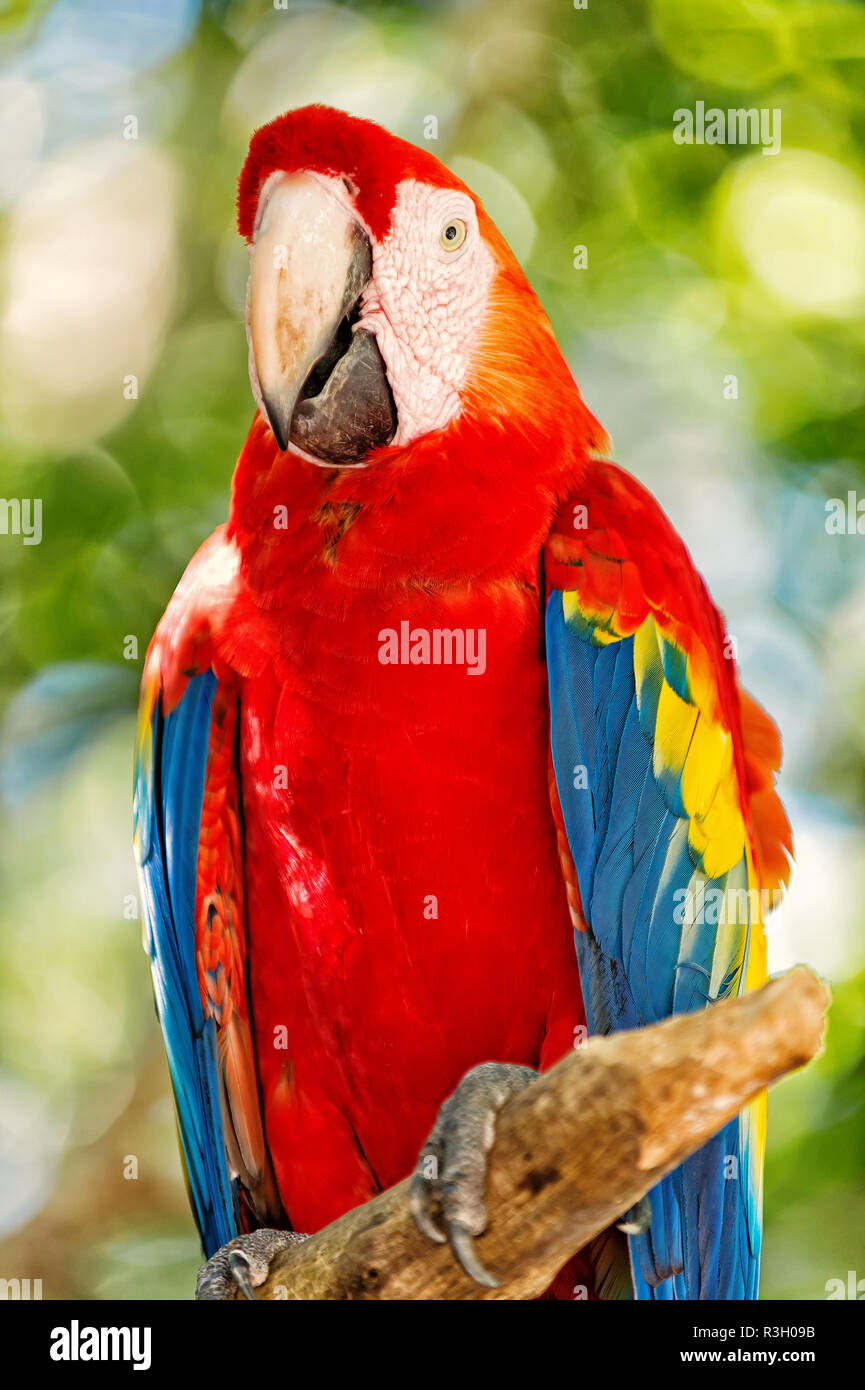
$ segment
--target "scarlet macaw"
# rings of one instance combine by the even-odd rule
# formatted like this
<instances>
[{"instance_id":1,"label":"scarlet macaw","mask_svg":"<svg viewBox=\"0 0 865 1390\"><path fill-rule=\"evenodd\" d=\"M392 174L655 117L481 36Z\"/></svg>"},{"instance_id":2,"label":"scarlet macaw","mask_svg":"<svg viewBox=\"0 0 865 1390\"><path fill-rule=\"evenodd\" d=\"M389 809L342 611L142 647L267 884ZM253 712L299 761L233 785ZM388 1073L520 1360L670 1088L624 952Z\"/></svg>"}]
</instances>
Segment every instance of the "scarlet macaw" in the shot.
<instances>
[{"instance_id":1,"label":"scarlet macaw","mask_svg":"<svg viewBox=\"0 0 865 1390\"><path fill-rule=\"evenodd\" d=\"M249 1232L312 1232L411 1172L422 1149L447 1162L448 1144L461 1143L467 1175L443 1200L449 1240L467 1270L485 1279L471 1240L483 1229L483 1160L496 1110L506 1096L562 1057L582 1034L640 1026L761 984L767 969L757 894L727 893L736 906L721 925L682 910L701 888L774 890L787 879L791 832L773 786L781 749L775 725L738 685L721 618L672 525L639 482L603 457L607 438L587 407L526 277L477 198L431 154L336 110L312 106L280 117L254 134L239 184L239 231L250 245L249 372L259 408L236 466L229 519L194 556L157 629L143 671L136 779L136 839L156 1000L166 1044L194 1213L208 1257L204 1292L258 1282L283 1237ZM739 1298L757 1295L765 1107L758 1102L652 1191L641 1230L595 1242L552 1296L570 1297L573 1277L585 1278L593 1296ZM441 1239L429 1216L430 1183L416 1175L412 1202L421 1228Z\"/></svg>"}]
</instances>

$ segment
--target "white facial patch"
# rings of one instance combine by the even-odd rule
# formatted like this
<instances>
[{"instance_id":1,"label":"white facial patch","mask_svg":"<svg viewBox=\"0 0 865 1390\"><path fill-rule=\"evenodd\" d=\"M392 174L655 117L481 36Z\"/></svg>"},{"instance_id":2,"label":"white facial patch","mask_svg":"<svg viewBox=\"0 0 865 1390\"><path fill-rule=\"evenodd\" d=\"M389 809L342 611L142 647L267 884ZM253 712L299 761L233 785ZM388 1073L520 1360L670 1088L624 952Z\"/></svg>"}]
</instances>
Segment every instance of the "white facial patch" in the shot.
<instances>
[{"instance_id":1,"label":"white facial patch","mask_svg":"<svg viewBox=\"0 0 865 1390\"><path fill-rule=\"evenodd\" d=\"M432 187L411 179L399 184L390 233L381 244L374 247L372 279L362 297L362 312L358 326L375 333L399 416L394 445L406 444L428 432L443 428L460 413L460 393L470 368L472 352L485 316L489 289L496 272L495 260L480 235L473 200L462 192Z\"/></svg>"}]
</instances>

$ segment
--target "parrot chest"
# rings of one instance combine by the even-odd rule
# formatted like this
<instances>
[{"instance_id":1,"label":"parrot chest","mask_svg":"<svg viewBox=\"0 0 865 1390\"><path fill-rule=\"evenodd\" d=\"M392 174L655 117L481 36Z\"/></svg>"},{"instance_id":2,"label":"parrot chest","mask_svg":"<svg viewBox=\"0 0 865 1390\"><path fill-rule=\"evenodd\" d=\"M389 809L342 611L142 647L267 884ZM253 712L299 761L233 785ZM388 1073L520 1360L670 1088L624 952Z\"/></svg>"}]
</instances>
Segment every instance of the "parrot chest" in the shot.
<instances>
[{"instance_id":1,"label":"parrot chest","mask_svg":"<svg viewBox=\"0 0 865 1390\"><path fill-rule=\"evenodd\" d=\"M583 1018L572 936L547 789L547 690L538 599L522 590L452 605L416 596L383 612L379 603L355 604L342 624L300 610L289 617L267 673L243 683L241 736L251 995L265 1108L292 1130L285 1143L309 1147L309 1126L293 1125L293 1115L334 1106L346 1120L381 1184L406 1172L442 1100L472 1064L491 1058L537 1064L551 1031L560 1056Z\"/></svg>"}]
</instances>

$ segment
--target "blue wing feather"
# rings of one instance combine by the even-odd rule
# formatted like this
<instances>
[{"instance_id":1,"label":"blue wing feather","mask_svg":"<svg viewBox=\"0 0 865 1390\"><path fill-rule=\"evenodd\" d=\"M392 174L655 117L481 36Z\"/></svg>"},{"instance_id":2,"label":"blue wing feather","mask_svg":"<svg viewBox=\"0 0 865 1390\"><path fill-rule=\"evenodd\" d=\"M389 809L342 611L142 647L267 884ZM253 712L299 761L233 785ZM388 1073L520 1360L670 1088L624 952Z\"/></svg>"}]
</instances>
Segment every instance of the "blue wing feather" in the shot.
<instances>
[{"instance_id":1,"label":"blue wing feather","mask_svg":"<svg viewBox=\"0 0 865 1390\"><path fill-rule=\"evenodd\" d=\"M643 674L638 702L634 666L634 638L626 637L602 646L593 645L589 629L565 620L561 593L552 591L547 605L547 643L553 764L566 832L578 879L586 928L574 934L590 1032L602 1032L647 1025L672 1013L696 1009L738 987L748 925L741 924L741 949L734 943L727 972L712 984L718 932L710 921L681 926L674 915L682 890L701 882L713 889L747 877L744 861L721 880L706 880L696 872L679 778L656 774L653 765L653 737L664 680L683 698L688 697L688 671L680 653L668 643ZM629 1238L636 1297L657 1300L689 1298L740 1299L756 1296L759 1261L759 1215L745 1180L748 1162L746 1129L736 1119L650 1192L651 1224L644 1234ZM586 769L585 780L573 776L579 764ZM743 1180L728 1181L730 1166Z\"/></svg>"},{"instance_id":2,"label":"blue wing feather","mask_svg":"<svg viewBox=\"0 0 865 1390\"><path fill-rule=\"evenodd\" d=\"M204 1017L196 968L194 932L197 858L213 698L217 682L211 671L190 680L180 703L167 717L163 716L160 700L156 698L149 724L148 752L139 751L135 773L135 820L145 928L145 947L150 958L156 1005L163 1032L177 1107L179 1131L193 1208L205 1252L208 1256L238 1233L236 1183L230 1178L226 1160L214 1020Z\"/></svg>"}]
</instances>

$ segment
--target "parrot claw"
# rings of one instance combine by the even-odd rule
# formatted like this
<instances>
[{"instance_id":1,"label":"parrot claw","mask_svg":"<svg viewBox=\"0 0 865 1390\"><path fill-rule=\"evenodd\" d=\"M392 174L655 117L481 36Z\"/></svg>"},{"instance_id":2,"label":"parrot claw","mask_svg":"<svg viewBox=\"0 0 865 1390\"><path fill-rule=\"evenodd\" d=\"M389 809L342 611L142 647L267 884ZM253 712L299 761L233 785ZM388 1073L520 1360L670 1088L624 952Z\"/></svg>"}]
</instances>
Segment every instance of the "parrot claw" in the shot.
<instances>
[{"instance_id":1,"label":"parrot claw","mask_svg":"<svg viewBox=\"0 0 865 1390\"><path fill-rule=\"evenodd\" d=\"M435 1224L426 1207L427 1193L424 1179L416 1176L412 1180L410 1191L410 1208L411 1214L420 1232L433 1242L439 1244L445 1244L448 1238Z\"/></svg>"},{"instance_id":2,"label":"parrot claw","mask_svg":"<svg viewBox=\"0 0 865 1390\"><path fill-rule=\"evenodd\" d=\"M649 1227L651 1223L651 1207L649 1197L645 1195L626 1212L617 1224L617 1229L627 1235L639 1235L644 1233Z\"/></svg>"},{"instance_id":3,"label":"parrot claw","mask_svg":"<svg viewBox=\"0 0 865 1390\"><path fill-rule=\"evenodd\" d=\"M452 1221L448 1223L448 1239L452 1252L465 1273L480 1286L491 1288L499 1288L499 1280L489 1273L480 1262L474 1250L473 1238L470 1232L458 1222Z\"/></svg>"},{"instance_id":4,"label":"parrot claw","mask_svg":"<svg viewBox=\"0 0 865 1390\"><path fill-rule=\"evenodd\" d=\"M469 1277L482 1287L497 1288L499 1281L484 1268L475 1252L474 1241L488 1226L484 1194L488 1154L494 1141L496 1115L506 1101L535 1079L536 1073L530 1067L487 1062L470 1070L442 1106L430 1135L420 1155L410 1188L410 1210L419 1231L437 1244L447 1241L457 1262ZM436 1223L438 1216L443 1220L444 1230Z\"/></svg>"},{"instance_id":5,"label":"parrot claw","mask_svg":"<svg viewBox=\"0 0 865 1390\"><path fill-rule=\"evenodd\" d=\"M234 1250L228 1256L228 1263L230 1272L233 1277L239 1291L247 1301L258 1301L251 1280L251 1269L248 1257L239 1250Z\"/></svg>"},{"instance_id":6,"label":"parrot claw","mask_svg":"<svg viewBox=\"0 0 865 1390\"><path fill-rule=\"evenodd\" d=\"M264 1283L268 1275L271 1261L279 1252L306 1239L305 1234L265 1228L236 1237L220 1249L198 1271L195 1297L197 1301L236 1301L239 1292L247 1301L258 1301L255 1288Z\"/></svg>"}]
</instances>

